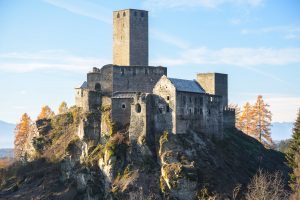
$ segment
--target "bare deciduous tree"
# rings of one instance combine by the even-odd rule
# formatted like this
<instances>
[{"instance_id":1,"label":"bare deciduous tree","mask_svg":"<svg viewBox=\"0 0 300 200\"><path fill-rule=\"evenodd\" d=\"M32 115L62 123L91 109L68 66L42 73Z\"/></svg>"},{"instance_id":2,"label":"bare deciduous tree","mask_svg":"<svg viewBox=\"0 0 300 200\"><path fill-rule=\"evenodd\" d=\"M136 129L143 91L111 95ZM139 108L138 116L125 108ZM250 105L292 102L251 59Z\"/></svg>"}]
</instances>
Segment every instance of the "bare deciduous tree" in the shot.
<instances>
[{"instance_id":1,"label":"bare deciduous tree","mask_svg":"<svg viewBox=\"0 0 300 200\"><path fill-rule=\"evenodd\" d=\"M284 188L284 183L282 178L282 174L278 172L271 174L267 172L263 172L262 170L259 170L255 176L253 178L248 186L248 190L246 194L245 195L246 200L285 200L289 198L289 194L288 193Z\"/></svg>"}]
</instances>

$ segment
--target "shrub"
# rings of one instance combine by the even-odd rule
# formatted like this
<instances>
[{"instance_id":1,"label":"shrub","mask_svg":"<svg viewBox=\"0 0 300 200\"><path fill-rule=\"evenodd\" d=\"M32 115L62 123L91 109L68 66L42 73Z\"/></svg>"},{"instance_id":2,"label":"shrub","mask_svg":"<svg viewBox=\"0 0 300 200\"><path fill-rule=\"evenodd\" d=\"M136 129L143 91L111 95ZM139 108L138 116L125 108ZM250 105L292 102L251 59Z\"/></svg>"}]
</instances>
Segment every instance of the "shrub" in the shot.
<instances>
[{"instance_id":1,"label":"shrub","mask_svg":"<svg viewBox=\"0 0 300 200\"><path fill-rule=\"evenodd\" d=\"M271 174L267 172L263 172L262 170L259 170L255 176L253 178L248 186L248 190L246 194L245 195L245 199L248 200L282 200L288 199L288 194L286 190L284 188L284 183L282 177L282 175L278 172Z\"/></svg>"}]
</instances>

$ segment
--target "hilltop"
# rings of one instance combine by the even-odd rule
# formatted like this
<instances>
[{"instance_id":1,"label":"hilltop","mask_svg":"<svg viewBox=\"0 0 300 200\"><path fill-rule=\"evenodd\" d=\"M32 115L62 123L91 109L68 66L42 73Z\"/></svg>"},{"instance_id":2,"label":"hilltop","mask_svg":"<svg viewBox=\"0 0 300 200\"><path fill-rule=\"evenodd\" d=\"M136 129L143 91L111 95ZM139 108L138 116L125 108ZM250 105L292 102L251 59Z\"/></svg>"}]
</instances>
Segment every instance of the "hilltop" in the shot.
<instances>
[{"instance_id":1,"label":"hilltop","mask_svg":"<svg viewBox=\"0 0 300 200\"><path fill-rule=\"evenodd\" d=\"M28 158L32 161L18 167L17 163L9 169L1 172L1 188L0 197L11 199L29 199L34 197L44 199L70 199L74 198L81 199L99 198L110 199L164 199L168 197L180 199L195 199L204 188L211 194L219 194L222 198L231 197L233 189L240 183L243 191L245 191L247 185L259 168L271 172L280 171L287 182L289 169L285 164L285 159L282 153L269 149L265 149L258 141L233 128L225 130L223 140L211 137L199 132L190 132L186 134L173 135L166 132L158 136L154 141L144 140L133 141L129 139L129 128L117 129L108 137L105 143L85 146L86 141L78 139L76 128L81 118L92 118L93 114L84 114L73 108L68 113L56 116L50 119L36 121L39 137L34 137L33 141L40 141L38 145L34 145L27 149Z\"/></svg>"}]
</instances>

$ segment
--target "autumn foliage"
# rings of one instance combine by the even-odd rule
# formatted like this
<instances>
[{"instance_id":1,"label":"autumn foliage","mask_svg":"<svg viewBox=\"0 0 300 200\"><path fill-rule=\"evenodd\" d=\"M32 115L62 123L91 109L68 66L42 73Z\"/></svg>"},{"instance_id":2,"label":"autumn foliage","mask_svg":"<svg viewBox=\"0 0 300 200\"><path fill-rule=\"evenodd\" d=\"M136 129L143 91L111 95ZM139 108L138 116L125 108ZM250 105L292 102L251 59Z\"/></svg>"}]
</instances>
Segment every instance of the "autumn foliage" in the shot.
<instances>
[{"instance_id":1,"label":"autumn foliage","mask_svg":"<svg viewBox=\"0 0 300 200\"><path fill-rule=\"evenodd\" d=\"M67 112L68 110L67 104L64 100L60 105L58 110L60 115L61 114L62 114Z\"/></svg>"},{"instance_id":2,"label":"autumn foliage","mask_svg":"<svg viewBox=\"0 0 300 200\"><path fill-rule=\"evenodd\" d=\"M244 105L243 109L239 116L237 118L237 125L236 123L237 128L244 132L245 133L255 138L259 141L265 146L267 147L271 147L273 146L273 142L271 136L270 128L272 119L272 115L269 109L269 105L267 104L263 101L263 98L260 94L257 98L256 102L253 106L248 102Z\"/></svg>"},{"instance_id":3,"label":"autumn foliage","mask_svg":"<svg viewBox=\"0 0 300 200\"><path fill-rule=\"evenodd\" d=\"M38 114L38 119L43 119L47 118L46 119L50 118L54 116L54 113L49 106L45 105L47 106L43 106L41 111L39 115Z\"/></svg>"},{"instance_id":4,"label":"autumn foliage","mask_svg":"<svg viewBox=\"0 0 300 200\"><path fill-rule=\"evenodd\" d=\"M22 153L24 150L24 145L29 132L32 121L31 120L27 113L24 113L21 118L20 123L17 124L15 130L15 139L14 143L15 147L15 158L18 160L23 156Z\"/></svg>"}]
</instances>

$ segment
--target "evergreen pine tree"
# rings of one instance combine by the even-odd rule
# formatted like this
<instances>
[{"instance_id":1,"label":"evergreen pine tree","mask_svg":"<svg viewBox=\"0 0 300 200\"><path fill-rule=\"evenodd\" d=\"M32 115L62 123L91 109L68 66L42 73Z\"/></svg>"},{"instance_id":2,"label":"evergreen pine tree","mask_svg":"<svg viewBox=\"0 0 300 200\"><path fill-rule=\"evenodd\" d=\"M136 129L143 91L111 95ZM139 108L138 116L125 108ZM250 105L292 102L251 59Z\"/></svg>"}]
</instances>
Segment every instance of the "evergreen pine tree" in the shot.
<instances>
[{"instance_id":1,"label":"evergreen pine tree","mask_svg":"<svg viewBox=\"0 0 300 200\"><path fill-rule=\"evenodd\" d=\"M295 193L300 197L300 110L299 108L298 116L296 121L294 125L292 139L286 155L286 157L288 161L289 166L293 169L293 171L290 175L290 186Z\"/></svg>"}]
</instances>

